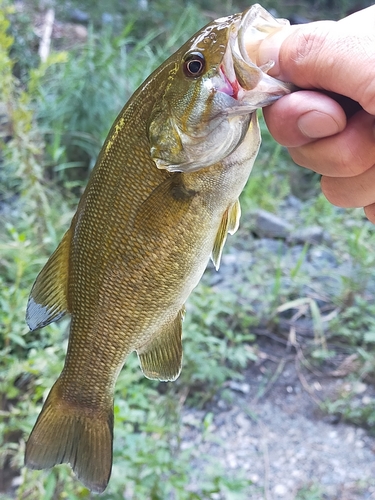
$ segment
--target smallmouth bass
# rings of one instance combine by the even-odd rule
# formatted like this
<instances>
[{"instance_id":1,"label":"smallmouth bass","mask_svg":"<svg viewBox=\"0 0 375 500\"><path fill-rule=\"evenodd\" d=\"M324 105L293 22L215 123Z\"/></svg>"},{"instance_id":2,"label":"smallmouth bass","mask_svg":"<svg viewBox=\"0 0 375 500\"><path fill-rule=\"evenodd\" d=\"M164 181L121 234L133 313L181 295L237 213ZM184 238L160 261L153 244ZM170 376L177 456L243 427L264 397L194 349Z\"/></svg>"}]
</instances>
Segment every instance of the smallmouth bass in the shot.
<instances>
[{"instance_id":1,"label":"smallmouth bass","mask_svg":"<svg viewBox=\"0 0 375 500\"><path fill-rule=\"evenodd\" d=\"M67 313L71 315L69 343L64 368L51 390L26 445L25 464L32 469L45 469L64 462L70 463L78 478L92 491L102 492L108 484L112 466L113 398L115 382L128 354L137 351L141 368L146 377L166 381L175 380L180 373L182 358L182 324L185 302L200 280L210 257L218 269L226 236L237 231L240 215L239 196L250 174L260 143L256 111L291 91L291 87L266 75L273 62L260 68L249 58L247 45L254 49L261 38L283 26L257 4L243 13L216 20L198 32L155 71L136 91L120 113L108 135L68 231L38 276L31 291L26 316L30 331L45 326Z\"/></svg>"}]
</instances>

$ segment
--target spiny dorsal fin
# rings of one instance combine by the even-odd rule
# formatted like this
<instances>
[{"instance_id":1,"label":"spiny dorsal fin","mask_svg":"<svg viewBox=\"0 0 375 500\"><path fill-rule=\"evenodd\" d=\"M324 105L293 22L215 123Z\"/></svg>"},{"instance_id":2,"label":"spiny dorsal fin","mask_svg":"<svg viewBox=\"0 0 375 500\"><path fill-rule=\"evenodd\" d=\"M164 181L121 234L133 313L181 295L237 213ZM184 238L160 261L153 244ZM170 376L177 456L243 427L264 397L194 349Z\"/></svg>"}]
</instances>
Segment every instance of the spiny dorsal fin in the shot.
<instances>
[{"instance_id":1,"label":"spiny dorsal fin","mask_svg":"<svg viewBox=\"0 0 375 500\"><path fill-rule=\"evenodd\" d=\"M211 258L215 266L216 270L218 270L220 266L220 262L222 253L227 236L228 233L232 235L238 230L239 223L241 212L239 200L237 199L234 204L225 211L215 239L214 246L212 251Z\"/></svg>"},{"instance_id":2,"label":"spiny dorsal fin","mask_svg":"<svg viewBox=\"0 0 375 500\"><path fill-rule=\"evenodd\" d=\"M69 255L71 239L71 228L65 234L62 240L37 277L30 294L27 307L26 316L26 320L30 330L35 330L57 320L65 314L68 310L67 296L69 267Z\"/></svg>"},{"instance_id":3,"label":"spiny dorsal fin","mask_svg":"<svg viewBox=\"0 0 375 500\"><path fill-rule=\"evenodd\" d=\"M181 339L182 331L182 323L185 311L183 307L179 312L176 318L165 327L147 344L137 351L142 371L147 378L156 379L163 381L174 381L179 375L181 370L182 360L182 343Z\"/></svg>"}]
</instances>

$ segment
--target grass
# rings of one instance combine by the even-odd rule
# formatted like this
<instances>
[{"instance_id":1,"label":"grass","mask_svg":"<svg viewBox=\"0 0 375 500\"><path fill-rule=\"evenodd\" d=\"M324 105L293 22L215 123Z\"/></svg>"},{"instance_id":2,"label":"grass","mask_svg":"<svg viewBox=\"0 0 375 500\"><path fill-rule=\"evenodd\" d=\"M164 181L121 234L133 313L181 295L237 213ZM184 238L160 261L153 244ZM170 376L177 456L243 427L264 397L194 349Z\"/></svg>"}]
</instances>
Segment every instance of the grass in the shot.
<instances>
[{"instance_id":1,"label":"grass","mask_svg":"<svg viewBox=\"0 0 375 500\"><path fill-rule=\"evenodd\" d=\"M184 404L203 409L207 413L199 427L207 440L213 439L207 405L229 379L242 380L245 368L258 357L256 329L266 327L281 338L286 336L285 325L297 325L301 317L311 322L311 337L298 339L309 362L321 367L342 353L357 356L357 368L350 374L350 388L325 403L326 413L340 414L346 421L374 429L374 401L361 399L355 391L356 382L373 383L375 333L373 297L374 293L374 230L359 211L336 210L319 194L304 201L297 219L286 211L286 201L294 189L290 180L291 162L285 150L274 143L262 122L263 145L250 180L241 198L244 211L241 228L236 236L228 240L228 247L248 252L249 260L241 270L241 279L233 278L231 287L220 295L212 282L210 270L189 301L184 329L184 367L180 378L174 385L146 381L140 372L135 356L131 356L116 385L114 464L112 480L102 499L243 499L252 491L252 484L240 474L234 476L216 466L209 457L198 457L197 450L182 446L181 408ZM37 499L90 498L88 491L75 480L68 466L59 466L48 472L30 471L22 468L25 441L40 410L42 401L61 369L67 345L68 319L31 334L25 325L24 312L29 291L37 273L60 239L69 222L79 195L105 135L116 114L135 88L165 56L165 50L171 51L203 21L198 10L191 7L176 21L168 20L165 39L157 27L140 41L132 21L113 35L93 28L86 45L80 49L53 54L45 65L39 66L36 59L22 60L22 51L9 34L8 16L15 16L4 5L0 11L0 100L6 107L6 121L0 175L0 379L0 464L16 476L21 471L20 485L6 498ZM289 222L299 227L319 224L328 234L328 242L316 247L275 242L273 253L251 236L254 214L258 207L292 218ZM300 489L297 499L323 498L319 486L312 484ZM318 180L314 178L308 180L311 192L318 193ZM203 470L198 474L194 467L198 460ZM32 35L24 33L26 45ZM31 29L23 17L24 29ZM227 247L225 256L233 251Z\"/></svg>"}]
</instances>

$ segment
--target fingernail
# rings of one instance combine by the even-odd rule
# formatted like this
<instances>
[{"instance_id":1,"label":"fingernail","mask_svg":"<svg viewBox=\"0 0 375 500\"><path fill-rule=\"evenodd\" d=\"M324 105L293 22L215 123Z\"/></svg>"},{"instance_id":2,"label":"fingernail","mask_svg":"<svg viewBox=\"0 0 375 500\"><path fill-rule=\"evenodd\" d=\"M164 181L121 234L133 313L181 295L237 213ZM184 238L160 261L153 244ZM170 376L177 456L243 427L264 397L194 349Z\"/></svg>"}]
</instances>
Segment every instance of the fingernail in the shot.
<instances>
[{"instance_id":1,"label":"fingernail","mask_svg":"<svg viewBox=\"0 0 375 500\"><path fill-rule=\"evenodd\" d=\"M297 121L297 125L302 134L307 137L314 139L321 138L333 135L339 132L340 130L338 123L329 115L325 113L319 111L310 111L302 115Z\"/></svg>"}]
</instances>

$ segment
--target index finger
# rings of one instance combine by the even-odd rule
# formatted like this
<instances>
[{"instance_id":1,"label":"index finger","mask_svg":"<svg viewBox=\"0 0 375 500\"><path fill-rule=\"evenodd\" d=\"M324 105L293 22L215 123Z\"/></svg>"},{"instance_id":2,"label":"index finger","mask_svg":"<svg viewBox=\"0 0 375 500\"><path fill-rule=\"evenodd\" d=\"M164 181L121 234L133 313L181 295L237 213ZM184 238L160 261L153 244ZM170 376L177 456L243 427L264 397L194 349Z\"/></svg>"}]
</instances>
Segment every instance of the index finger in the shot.
<instances>
[{"instance_id":1,"label":"index finger","mask_svg":"<svg viewBox=\"0 0 375 500\"><path fill-rule=\"evenodd\" d=\"M259 46L258 63L263 64L270 60L275 60L275 67L270 70L271 75L286 81L290 81L300 87L306 89L323 89L347 96L360 103L367 112L375 115L375 5L337 22L329 21L321 21L304 25L287 27L268 37Z\"/></svg>"}]
</instances>

